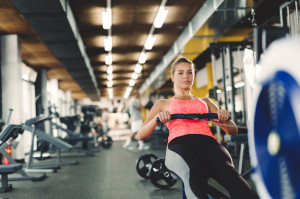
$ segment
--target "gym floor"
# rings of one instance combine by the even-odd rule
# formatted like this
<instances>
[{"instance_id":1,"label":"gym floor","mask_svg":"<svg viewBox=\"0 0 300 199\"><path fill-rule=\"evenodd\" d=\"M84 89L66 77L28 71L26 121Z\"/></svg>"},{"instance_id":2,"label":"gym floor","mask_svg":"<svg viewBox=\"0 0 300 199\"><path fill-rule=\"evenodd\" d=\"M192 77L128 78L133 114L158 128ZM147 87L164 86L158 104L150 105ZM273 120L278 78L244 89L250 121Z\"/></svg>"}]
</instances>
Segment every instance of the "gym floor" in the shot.
<instances>
[{"instance_id":1,"label":"gym floor","mask_svg":"<svg viewBox=\"0 0 300 199\"><path fill-rule=\"evenodd\" d=\"M19 199L80 199L86 198L93 199L153 199L177 199L182 198L181 183L177 182L173 187L168 190L162 190L153 186L150 181L142 178L137 174L135 166L137 158L146 153L153 153L159 157L165 157L165 149L162 149L142 151L135 150L129 151L122 148L123 141L115 141L111 149L102 149L92 157L83 156L76 153L73 154L67 153L68 157L62 158L62 161L78 160L79 164L77 165L62 166L56 173L47 174L47 178L43 181L38 182L26 181L10 181L9 183L13 185L13 190L9 192L1 193L0 198ZM222 187L216 185L220 190L224 191Z\"/></svg>"}]
</instances>

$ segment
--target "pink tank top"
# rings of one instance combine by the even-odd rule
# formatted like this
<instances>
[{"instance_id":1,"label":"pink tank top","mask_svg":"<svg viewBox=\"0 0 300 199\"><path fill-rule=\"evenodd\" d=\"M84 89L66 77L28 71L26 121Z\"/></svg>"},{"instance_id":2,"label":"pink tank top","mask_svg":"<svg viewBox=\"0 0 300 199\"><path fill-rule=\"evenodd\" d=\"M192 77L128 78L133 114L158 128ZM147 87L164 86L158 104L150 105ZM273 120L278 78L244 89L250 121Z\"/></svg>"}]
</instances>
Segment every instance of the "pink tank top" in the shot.
<instances>
[{"instance_id":1,"label":"pink tank top","mask_svg":"<svg viewBox=\"0 0 300 199\"><path fill-rule=\"evenodd\" d=\"M178 137L190 134L197 134L206 135L212 137L216 139L212 134L211 130L209 127L208 123L202 121L196 120L179 119L175 119L170 122L166 123L166 125L169 130L169 132L168 143L175 138ZM199 98L198 98L194 100L179 100L174 98L176 97L172 97L169 103L167 108L171 115L172 114L181 114L204 113L208 113L208 109L207 105L205 101ZM206 120L208 119L203 119Z\"/></svg>"}]
</instances>

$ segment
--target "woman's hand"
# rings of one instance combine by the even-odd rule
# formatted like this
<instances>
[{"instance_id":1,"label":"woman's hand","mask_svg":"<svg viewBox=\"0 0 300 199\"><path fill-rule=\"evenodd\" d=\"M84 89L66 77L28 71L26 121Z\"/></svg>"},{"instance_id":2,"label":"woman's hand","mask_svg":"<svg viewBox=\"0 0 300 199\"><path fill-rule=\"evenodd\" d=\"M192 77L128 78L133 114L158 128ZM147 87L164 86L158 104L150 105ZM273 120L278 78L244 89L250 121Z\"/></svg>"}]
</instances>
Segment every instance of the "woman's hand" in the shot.
<instances>
[{"instance_id":1,"label":"woman's hand","mask_svg":"<svg viewBox=\"0 0 300 199\"><path fill-rule=\"evenodd\" d=\"M218 109L217 113L218 115L218 120L222 122L225 121L227 121L229 117L230 113L229 115L229 111L222 109Z\"/></svg>"},{"instance_id":2,"label":"woman's hand","mask_svg":"<svg viewBox=\"0 0 300 199\"><path fill-rule=\"evenodd\" d=\"M160 121L163 123L170 122L171 120L171 115L169 111L161 111L163 112L159 112L157 115L158 118L159 116Z\"/></svg>"}]
</instances>

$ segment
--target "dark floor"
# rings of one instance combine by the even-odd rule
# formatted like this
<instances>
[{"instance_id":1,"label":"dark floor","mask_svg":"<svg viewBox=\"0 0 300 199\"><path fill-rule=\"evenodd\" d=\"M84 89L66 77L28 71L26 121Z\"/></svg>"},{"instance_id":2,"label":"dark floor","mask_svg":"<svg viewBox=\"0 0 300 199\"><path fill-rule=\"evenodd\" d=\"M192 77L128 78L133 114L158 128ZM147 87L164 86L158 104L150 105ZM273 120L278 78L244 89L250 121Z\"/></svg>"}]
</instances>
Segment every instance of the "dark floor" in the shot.
<instances>
[{"instance_id":1,"label":"dark floor","mask_svg":"<svg viewBox=\"0 0 300 199\"><path fill-rule=\"evenodd\" d=\"M153 153L160 157L164 157L165 149L141 151L136 150L132 151L122 149L122 141L115 141L111 149L102 149L93 157L79 156L75 156L63 159L63 161L78 160L80 164L71 166L62 166L57 173L53 173L47 174L48 177L43 181L38 182L26 181L10 181L14 188L11 192L0 193L0 198L19 199L77 199L127 199L177 199L182 198L181 183L177 182L170 190L162 190L153 186L150 181L142 178L137 174L135 166L137 158L141 155L147 153Z\"/></svg>"}]
</instances>

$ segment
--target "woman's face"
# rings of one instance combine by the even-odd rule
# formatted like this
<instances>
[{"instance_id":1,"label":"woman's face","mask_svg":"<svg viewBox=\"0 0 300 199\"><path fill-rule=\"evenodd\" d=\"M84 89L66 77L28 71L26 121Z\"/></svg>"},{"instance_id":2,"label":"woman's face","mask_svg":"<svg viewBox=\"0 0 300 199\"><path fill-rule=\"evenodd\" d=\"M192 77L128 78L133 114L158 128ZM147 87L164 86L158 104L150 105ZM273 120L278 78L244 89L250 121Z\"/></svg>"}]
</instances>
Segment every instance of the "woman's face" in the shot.
<instances>
[{"instance_id":1,"label":"woman's face","mask_svg":"<svg viewBox=\"0 0 300 199\"><path fill-rule=\"evenodd\" d=\"M194 78L194 70L191 64L183 62L176 65L174 73L171 76L171 78L174 84L174 87L184 89L190 89L193 84Z\"/></svg>"}]
</instances>

